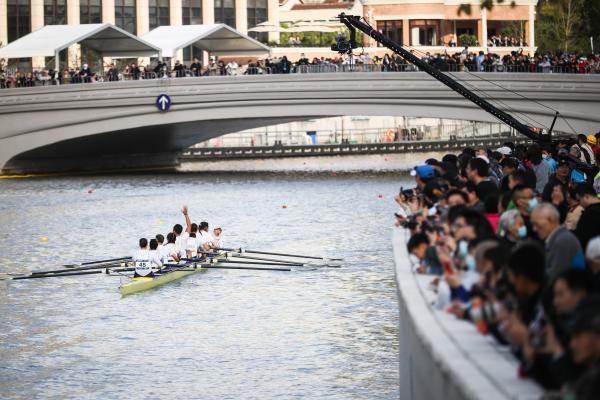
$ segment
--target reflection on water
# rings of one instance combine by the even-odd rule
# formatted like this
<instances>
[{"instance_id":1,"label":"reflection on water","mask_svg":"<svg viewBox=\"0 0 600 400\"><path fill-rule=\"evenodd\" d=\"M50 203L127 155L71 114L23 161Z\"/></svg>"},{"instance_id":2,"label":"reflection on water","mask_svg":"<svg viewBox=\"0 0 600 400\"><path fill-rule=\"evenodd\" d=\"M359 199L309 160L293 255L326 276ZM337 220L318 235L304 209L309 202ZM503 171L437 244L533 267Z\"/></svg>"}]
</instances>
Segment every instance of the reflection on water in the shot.
<instances>
[{"instance_id":1,"label":"reflection on water","mask_svg":"<svg viewBox=\"0 0 600 400\"><path fill-rule=\"evenodd\" d=\"M281 272L211 270L154 290L122 299L118 293L119 278L104 274L0 283L0 398L164 398L253 399L305 398L316 399L388 399L398 396L397 313L391 254L390 223L394 209L392 197L399 184L397 176L353 175L332 177L320 175L177 175L64 178L0 181L0 272L24 272L73 262L130 255L139 237L168 232L174 222L182 222L180 206L187 203L193 220L222 225L227 243L252 248L345 258L344 268Z\"/></svg>"}]
</instances>

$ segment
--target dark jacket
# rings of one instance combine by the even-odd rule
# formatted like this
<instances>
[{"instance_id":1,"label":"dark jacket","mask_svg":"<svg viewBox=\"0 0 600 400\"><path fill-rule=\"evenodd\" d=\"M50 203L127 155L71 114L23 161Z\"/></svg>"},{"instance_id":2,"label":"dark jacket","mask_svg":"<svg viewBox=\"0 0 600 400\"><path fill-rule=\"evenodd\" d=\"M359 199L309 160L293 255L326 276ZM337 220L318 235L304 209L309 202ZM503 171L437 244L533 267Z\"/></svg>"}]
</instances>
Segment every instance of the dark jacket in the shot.
<instances>
[{"instance_id":1,"label":"dark jacket","mask_svg":"<svg viewBox=\"0 0 600 400\"><path fill-rule=\"evenodd\" d=\"M551 281L560 274L570 268L585 268L584 254L580 243L576 236L565 227L561 226L549 236L545 243L546 255L546 272Z\"/></svg>"},{"instance_id":2,"label":"dark jacket","mask_svg":"<svg viewBox=\"0 0 600 400\"><path fill-rule=\"evenodd\" d=\"M594 237L600 235L600 203L589 205L583 212L574 232L580 242L583 249L585 249L589 241Z\"/></svg>"}]
</instances>

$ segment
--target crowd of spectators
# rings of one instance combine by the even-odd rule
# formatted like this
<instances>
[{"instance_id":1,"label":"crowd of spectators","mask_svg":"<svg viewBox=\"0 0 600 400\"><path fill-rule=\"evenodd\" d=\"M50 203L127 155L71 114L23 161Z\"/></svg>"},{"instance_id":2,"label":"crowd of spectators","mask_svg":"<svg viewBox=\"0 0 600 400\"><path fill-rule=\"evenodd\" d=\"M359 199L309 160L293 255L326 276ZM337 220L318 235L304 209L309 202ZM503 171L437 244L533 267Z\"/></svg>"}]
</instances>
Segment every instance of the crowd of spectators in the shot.
<instances>
[{"instance_id":1,"label":"crowd of spectators","mask_svg":"<svg viewBox=\"0 0 600 400\"><path fill-rule=\"evenodd\" d=\"M536 54L530 56L520 51L502 56L491 52L485 54L482 50L477 53L469 52L466 47L463 51L452 54L434 54L426 53L421 59L443 71L500 72L549 73L600 73L600 55L596 54L587 56L582 54L563 54L559 55L545 54Z\"/></svg>"},{"instance_id":2,"label":"crowd of spectators","mask_svg":"<svg viewBox=\"0 0 600 400\"><path fill-rule=\"evenodd\" d=\"M526 47L527 43L521 38L504 36L498 35L494 35L489 37L487 41L487 47ZM450 47L457 47L458 43L455 36L449 40L448 45Z\"/></svg>"},{"instance_id":3,"label":"crowd of spectators","mask_svg":"<svg viewBox=\"0 0 600 400\"><path fill-rule=\"evenodd\" d=\"M177 61L173 67L161 60L157 60L150 64L143 66L132 63L120 69L113 63L103 70L94 72L87 64L74 68L66 68L61 71L51 70L38 70L31 72L16 71L10 74L0 67L0 88L28 87L72 83L88 83L108 81L187 77L214 76L328 72L354 70L374 72L378 71L389 72L415 71L417 68L409 64L399 56L387 54L381 57L362 54L349 59L340 57L328 58L324 57L308 59L303 53L296 62L291 62L286 56L247 61L243 66L233 60L226 63L212 57L205 66L196 58L189 66ZM424 61L443 71L518 72L543 73L600 73L600 55L585 56L580 54L545 55L539 54L531 56L518 52L502 56L492 53L472 53L467 48L453 54L432 54L428 52L415 54Z\"/></svg>"},{"instance_id":4,"label":"crowd of spectators","mask_svg":"<svg viewBox=\"0 0 600 400\"><path fill-rule=\"evenodd\" d=\"M401 210L396 214L397 224L411 231L407 245L414 273L432 275L431 289L436 291L435 307L473 324L473 329L492 338L501 346L507 346L520 361L519 375L533 379L559 399L600 399L600 158L599 133L551 144L515 145L509 141L498 149L466 148L459 154L447 154L441 160L431 159L413 169L416 187L402 190L396 198Z\"/></svg>"},{"instance_id":5,"label":"crowd of spectators","mask_svg":"<svg viewBox=\"0 0 600 400\"><path fill-rule=\"evenodd\" d=\"M489 37L487 43L488 47L523 47L528 45L522 38L503 36L498 35L494 35Z\"/></svg>"}]
</instances>

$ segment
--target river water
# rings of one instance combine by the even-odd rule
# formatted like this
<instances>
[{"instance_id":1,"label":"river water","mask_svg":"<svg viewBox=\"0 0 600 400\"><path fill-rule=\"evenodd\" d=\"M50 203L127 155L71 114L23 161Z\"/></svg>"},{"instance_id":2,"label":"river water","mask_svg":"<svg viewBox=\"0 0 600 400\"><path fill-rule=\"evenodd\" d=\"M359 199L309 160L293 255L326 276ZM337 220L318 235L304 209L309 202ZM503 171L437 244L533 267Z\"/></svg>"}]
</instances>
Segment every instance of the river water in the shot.
<instances>
[{"instance_id":1,"label":"river water","mask_svg":"<svg viewBox=\"0 0 600 400\"><path fill-rule=\"evenodd\" d=\"M397 305L391 251L391 226L394 210L393 199L401 180L395 175L355 174L333 176L322 174L220 174L161 175L74 177L0 181L0 272L25 272L70 263L131 255L139 238L168 232L174 223L183 223L180 207L187 204L193 221L222 225L227 244L255 249L343 257L343 267L282 272L211 270L153 290L121 298L118 289L121 278L103 274L32 280L0 282L0 399L38 398L243 399L389 399L398 397Z\"/></svg>"}]
</instances>

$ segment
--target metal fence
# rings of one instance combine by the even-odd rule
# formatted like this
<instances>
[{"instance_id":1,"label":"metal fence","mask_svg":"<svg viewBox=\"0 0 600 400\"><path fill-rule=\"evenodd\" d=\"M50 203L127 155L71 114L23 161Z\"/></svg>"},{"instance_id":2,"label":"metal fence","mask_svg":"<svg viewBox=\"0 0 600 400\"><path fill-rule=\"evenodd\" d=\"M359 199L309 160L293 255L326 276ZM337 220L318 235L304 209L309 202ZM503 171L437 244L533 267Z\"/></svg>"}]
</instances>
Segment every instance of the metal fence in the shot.
<instances>
[{"instance_id":1,"label":"metal fence","mask_svg":"<svg viewBox=\"0 0 600 400\"><path fill-rule=\"evenodd\" d=\"M234 67L209 68L201 72L196 70L182 69L133 73L126 70L118 73L105 72L101 73L96 73L91 76L82 76L73 71L60 73L23 71L0 72L0 88L11 88L68 84L95 83L136 80L155 79L188 78L197 78L207 76L269 75L274 74L310 74L356 72L381 73L395 73L418 71L418 68L410 64L363 64L350 62L345 64L285 65L276 62L269 65ZM463 64L443 63L435 66L440 70L446 72L458 72L505 73L547 73L570 74L584 74L597 72L590 67L586 68L571 65L558 66L522 65L508 65L496 64L482 65L478 68L476 64Z\"/></svg>"}]
</instances>

